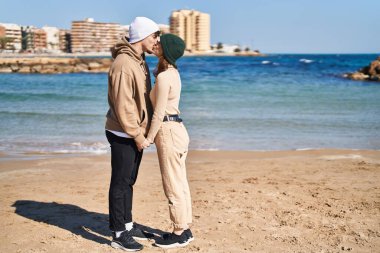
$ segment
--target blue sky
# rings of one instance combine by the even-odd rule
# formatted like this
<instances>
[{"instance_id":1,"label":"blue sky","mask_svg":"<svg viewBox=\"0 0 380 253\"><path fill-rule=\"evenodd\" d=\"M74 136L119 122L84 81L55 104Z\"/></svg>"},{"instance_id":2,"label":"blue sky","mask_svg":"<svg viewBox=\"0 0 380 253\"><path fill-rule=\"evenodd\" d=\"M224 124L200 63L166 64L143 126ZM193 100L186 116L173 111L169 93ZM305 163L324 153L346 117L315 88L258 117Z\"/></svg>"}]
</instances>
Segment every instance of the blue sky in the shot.
<instances>
[{"instance_id":1,"label":"blue sky","mask_svg":"<svg viewBox=\"0 0 380 253\"><path fill-rule=\"evenodd\" d=\"M262 51L266 53L380 53L380 27L379 22L380 0L244 0L187 0L156 0L152 1L144 0L131 1L127 0L19 0L15 1L5 0L0 0L0 22L41 27L45 25L54 26L61 28L70 28L72 20L82 20L87 17L91 17L100 22L115 22L123 24L129 24L135 16L147 16L158 23L167 24L171 11L179 9L193 9L211 14L211 43L222 42L228 44L238 44Z\"/></svg>"}]
</instances>

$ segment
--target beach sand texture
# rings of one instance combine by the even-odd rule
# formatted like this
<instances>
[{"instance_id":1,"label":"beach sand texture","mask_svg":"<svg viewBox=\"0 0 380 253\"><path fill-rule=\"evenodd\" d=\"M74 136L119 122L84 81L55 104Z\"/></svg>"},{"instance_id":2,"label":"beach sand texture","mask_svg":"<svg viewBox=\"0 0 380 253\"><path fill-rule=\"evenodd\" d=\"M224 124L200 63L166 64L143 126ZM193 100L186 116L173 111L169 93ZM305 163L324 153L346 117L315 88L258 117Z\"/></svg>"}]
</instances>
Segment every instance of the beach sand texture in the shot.
<instances>
[{"instance_id":1,"label":"beach sand texture","mask_svg":"<svg viewBox=\"0 0 380 253\"><path fill-rule=\"evenodd\" d=\"M193 232L196 239L184 249L163 250L154 246L152 241L141 242L145 245L144 252L380 252L380 151L350 150L307 150L303 151L277 151L263 152L191 151L188 160L188 175L193 201ZM35 160L0 161L0 252L123 252L110 247L111 234L108 229L108 191L110 176L110 155L95 156L59 157ZM146 153L143 159L134 193L134 220L159 232L171 229L167 202L163 193L158 163L155 153Z\"/></svg>"}]
</instances>

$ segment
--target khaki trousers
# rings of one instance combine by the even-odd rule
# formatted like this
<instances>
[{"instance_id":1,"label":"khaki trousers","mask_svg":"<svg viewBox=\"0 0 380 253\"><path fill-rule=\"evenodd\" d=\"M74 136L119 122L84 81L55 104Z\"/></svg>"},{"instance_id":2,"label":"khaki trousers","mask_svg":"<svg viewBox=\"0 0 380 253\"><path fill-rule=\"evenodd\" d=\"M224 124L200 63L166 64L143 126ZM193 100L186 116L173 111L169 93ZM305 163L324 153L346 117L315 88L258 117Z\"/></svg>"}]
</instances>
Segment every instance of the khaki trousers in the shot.
<instances>
[{"instance_id":1,"label":"khaki trousers","mask_svg":"<svg viewBox=\"0 0 380 253\"><path fill-rule=\"evenodd\" d=\"M187 179L187 175L185 162L188 153L189 137L186 129L183 123L168 121L163 123L155 138L155 142L158 154L159 162L162 178L164 192L169 202L170 219L176 229L187 229L192 222L192 212L190 191Z\"/></svg>"}]
</instances>

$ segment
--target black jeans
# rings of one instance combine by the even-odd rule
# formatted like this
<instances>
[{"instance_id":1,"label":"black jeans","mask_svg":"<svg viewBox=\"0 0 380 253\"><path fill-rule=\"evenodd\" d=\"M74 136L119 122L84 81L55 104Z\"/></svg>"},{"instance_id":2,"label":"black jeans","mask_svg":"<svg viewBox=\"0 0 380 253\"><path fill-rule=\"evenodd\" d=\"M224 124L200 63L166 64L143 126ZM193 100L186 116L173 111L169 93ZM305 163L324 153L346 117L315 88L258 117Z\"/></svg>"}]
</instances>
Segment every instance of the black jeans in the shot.
<instances>
[{"instance_id":1,"label":"black jeans","mask_svg":"<svg viewBox=\"0 0 380 253\"><path fill-rule=\"evenodd\" d=\"M106 131L106 136L111 147L111 168L112 166L111 180L109 192L109 226L112 231L124 231L126 223L132 222L133 185L134 185L137 178L139 168L143 152L139 152L134 139L119 137L108 131Z\"/></svg>"}]
</instances>

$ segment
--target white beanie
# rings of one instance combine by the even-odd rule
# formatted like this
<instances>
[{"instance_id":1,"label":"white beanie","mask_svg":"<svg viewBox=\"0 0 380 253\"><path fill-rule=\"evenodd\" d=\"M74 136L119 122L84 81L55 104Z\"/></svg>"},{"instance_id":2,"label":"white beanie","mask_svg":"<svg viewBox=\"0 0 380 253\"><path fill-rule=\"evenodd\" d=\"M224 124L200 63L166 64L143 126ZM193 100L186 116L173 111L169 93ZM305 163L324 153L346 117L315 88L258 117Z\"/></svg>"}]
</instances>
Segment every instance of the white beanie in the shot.
<instances>
[{"instance_id":1,"label":"white beanie","mask_svg":"<svg viewBox=\"0 0 380 253\"><path fill-rule=\"evenodd\" d=\"M148 18L144 17L136 17L129 27L129 42L131 43L135 43L144 39L150 35L160 30L158 26L155 22Z\"/></svg>"}]
</instances>

